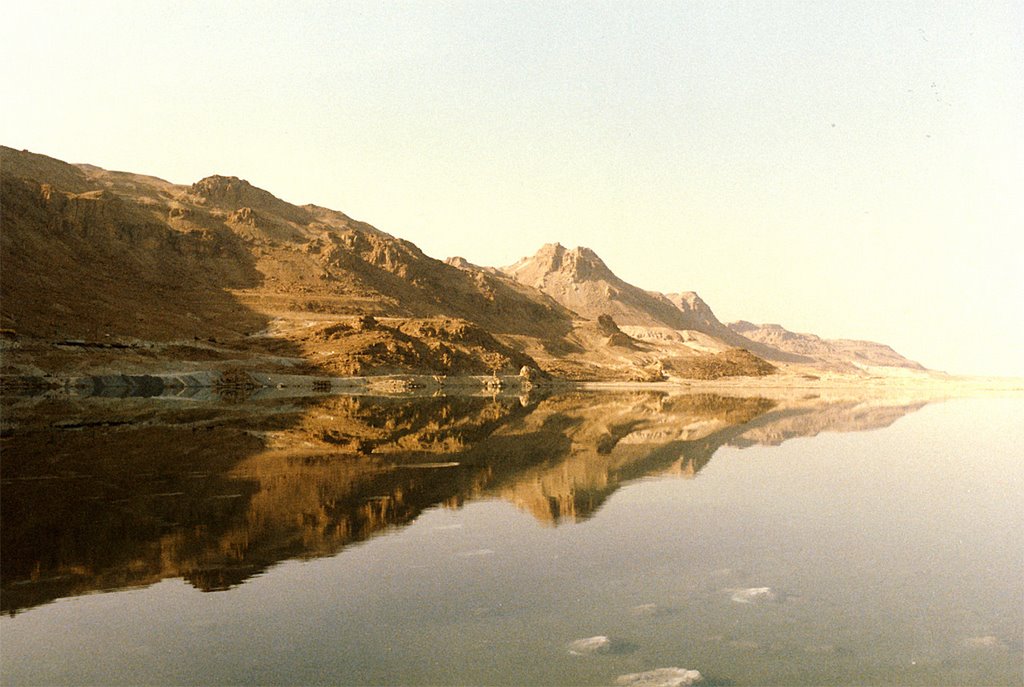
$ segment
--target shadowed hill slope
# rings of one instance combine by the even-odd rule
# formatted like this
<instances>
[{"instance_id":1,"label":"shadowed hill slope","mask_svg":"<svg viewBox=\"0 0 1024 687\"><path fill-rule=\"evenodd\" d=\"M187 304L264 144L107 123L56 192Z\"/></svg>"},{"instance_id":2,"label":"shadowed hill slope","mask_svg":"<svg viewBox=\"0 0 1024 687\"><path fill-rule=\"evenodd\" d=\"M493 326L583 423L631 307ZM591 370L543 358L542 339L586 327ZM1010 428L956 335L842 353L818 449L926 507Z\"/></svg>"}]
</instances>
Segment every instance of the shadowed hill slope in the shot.
<instances>
[{"instance_id":1,"label":"shadowed hill slope","mask_svg":"<svg viewBox=\"0 0 1024 687\"><path fill-rule=\"evenodd\" d=\"M297 363L321 352L317 365L331 371L487 372L495 367L512 371L532 360L517 352L516 336L555 342L571 329L572 315L550 299L499 275L466 272L425 255L414 245L330 209L290 204L238 177L212 176L185 187L155 178L66 163L29 152L1 148L3 226L0 250L1 323L8 335L54 345L68 340L127 346L203 341L229 347L220 358L270 354ZM380 325L374 337L363 336L352 320L367 316L393 319ZM410 337L416 340L407 356L392 355ZM496 353L485 360L475 354L477 349ZM430 320L429 326L411 324L413 320ZM470 335L474 345L458 347ZM134 364L142 365L144 356L135 355ZM353 355L364 363L350 365Z\"/></svg>"}]
</instances>

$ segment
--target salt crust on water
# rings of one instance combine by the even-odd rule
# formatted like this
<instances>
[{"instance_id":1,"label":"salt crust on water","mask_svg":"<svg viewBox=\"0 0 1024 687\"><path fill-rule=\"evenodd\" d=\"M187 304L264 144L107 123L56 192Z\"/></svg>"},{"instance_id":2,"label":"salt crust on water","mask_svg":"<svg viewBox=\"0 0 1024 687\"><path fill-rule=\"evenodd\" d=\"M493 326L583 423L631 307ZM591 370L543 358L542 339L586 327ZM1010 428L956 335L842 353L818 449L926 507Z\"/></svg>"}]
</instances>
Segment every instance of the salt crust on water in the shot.
<instances>
[{"instance_id":1,"label":"salt crust on water","mask_svg":"<svg viewBox=\"0 0 1024 687\"><path fill-rule=\"evenodd\" d=\"M771 602L776 600L777 596L770 587L755 587L744 589L736 590L730 599L734 602L741 603Z\"/></svg>"},{"instance_id":2,"label":"salt crust on water","mask_svg":"<svg viewBox=\"0 0 1024 687\"><path fill-rule=\"evenodd\" d=\"M699 671L684 669L676 667L669 667L636 673L621 675L616 680L616 684L625 687L684 687L695 684L701 681L702 677Z\"/></svg>"},{"instance_id":3,"label":"salt crust on water","mask_svg":"<svg viewBox=\"0 0 1024 687\"><path fill-rule=\"evenodd\" d=\"M606 636L593 636L572 641L568 647L570 654L579 656L597 654L610 653L612 646L611 640Z\"/></svg>"}]
</instances>

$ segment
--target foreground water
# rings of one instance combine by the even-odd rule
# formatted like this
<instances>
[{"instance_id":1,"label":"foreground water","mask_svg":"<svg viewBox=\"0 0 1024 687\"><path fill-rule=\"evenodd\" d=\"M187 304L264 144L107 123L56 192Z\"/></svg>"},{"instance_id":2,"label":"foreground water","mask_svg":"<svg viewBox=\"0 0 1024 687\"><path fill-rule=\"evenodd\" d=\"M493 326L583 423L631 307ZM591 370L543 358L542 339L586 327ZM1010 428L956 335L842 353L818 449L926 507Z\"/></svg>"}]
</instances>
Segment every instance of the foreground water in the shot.
<instances>
[{"instance_id":1,"label":"foreground water","mask_svg":"<svg viewBox=\"0 0 1024 687\"><path fill-rule=\"evenodd\" d=\"M1024 400L976 400L924 404L885 400L770 399L623 393L532 399L435 398L405 399L338 398L232 403L186 399L29 399L7 406L2 444L2 602L0 672L3 684L627 684L638 673L659 669L663 685L698 670L705 684L1024 684Z\"/></svg>"}]
</instances>

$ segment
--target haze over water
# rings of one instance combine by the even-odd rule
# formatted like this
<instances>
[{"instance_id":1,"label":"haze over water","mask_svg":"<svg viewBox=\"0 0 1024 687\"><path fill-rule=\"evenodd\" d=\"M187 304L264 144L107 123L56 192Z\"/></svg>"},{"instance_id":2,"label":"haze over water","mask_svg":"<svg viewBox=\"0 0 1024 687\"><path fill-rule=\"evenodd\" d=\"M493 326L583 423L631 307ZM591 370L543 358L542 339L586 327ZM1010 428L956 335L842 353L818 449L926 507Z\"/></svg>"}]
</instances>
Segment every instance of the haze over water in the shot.
<instances>
[{"instance_id":1,"label":"haze over water","mask_svg":"<svg viewBox=\"0 0 1024 687\"><path fill-rule=\"evenodd\" d=\"M620 676L669 667L699 670L709 684L1020 684L1024 638L1024 512L1019 399L972 399L928 404L890 399L775 399L635 392L528 398L206 400L168 399L6 399L3 445L3 601L1 674L4 684L253 684L614 684Z\"/></svg>"}]
</instances>

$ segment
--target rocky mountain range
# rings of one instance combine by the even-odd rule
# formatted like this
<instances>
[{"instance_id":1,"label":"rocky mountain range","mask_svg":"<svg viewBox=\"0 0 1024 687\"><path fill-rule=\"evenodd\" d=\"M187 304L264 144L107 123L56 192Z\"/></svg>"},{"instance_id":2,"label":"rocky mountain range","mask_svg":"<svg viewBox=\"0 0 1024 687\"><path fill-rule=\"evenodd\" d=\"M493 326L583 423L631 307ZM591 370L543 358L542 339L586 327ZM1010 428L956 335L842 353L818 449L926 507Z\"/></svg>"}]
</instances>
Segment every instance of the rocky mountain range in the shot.
<instances>
[{"instance_id":1,"label":"rocky mountain range","mask_svg":"<svg viewBox=\"0 0 1024 687\"><path fill-rule=\"evenodd\" d=\"M773 372L883 374L890 370L922 371L921 366L878 344L795 335L773 325L723 324L694 291L661 295L624 282L591 250L550 244L507 268L480 267L458 257L443 261L425 255L418 247L335 210L290 204L237 177L211 176L185 187L144 175L110 171L0 147L0 322L3 348L2 373L7 376L150 372L171 369L235 369L350 376L407 373L442 375L517 374L524 366L539 375L579 380L651 380L765 375Z\"/></svg>"}]
</instances>

